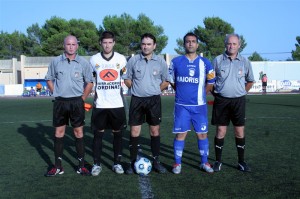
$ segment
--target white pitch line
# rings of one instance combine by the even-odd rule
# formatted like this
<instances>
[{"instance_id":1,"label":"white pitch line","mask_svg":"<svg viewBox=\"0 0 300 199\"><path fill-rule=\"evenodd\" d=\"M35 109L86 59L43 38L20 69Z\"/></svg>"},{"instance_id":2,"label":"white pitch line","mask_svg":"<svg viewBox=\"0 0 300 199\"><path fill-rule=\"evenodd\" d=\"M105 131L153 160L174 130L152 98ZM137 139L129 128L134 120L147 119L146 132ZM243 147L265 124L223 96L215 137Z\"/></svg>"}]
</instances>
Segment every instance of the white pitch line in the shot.
<instances>
[{"instance_id":1,"label":"white pitch line","mask_svg":"<svg viewBox=\"0 0 300 199\"><path fill-rule=\"evenodd\" d=\"M29 123L44 122L52 122L52 120L37 120L35 121L12 121L4 122L0 122L0 124L8 124L23 123Z\"/></svg>"},{"instance_id":2,"label":"white pitch line","mask_svg":"<svg viewBox=\"0 0 300 199\"><path fill-rule=\"evenodd\" d=\"M289 120L293 119L297 119L298 118L290 117L248 117L251 119L289 119Z\"/></svg>"},{"instance_id":3,"label":"white pitch line","mask_svg":"<svg viewBox=\"0 0 300 199\"><path fill-rule=\"evenodd\" d=\"M150 180L148 176L140 176L139 174L139 185L140 191L142 198L143 199L150 199L154 198L154 195L152 191L151 184ZM129 106L127 100L128 99L123 99L124 103L124 107L127 114L129 113Z\"/></svg>"},{"instance_id":4,"label":"white pitch line","mask_svg":"<svg viewBox=\"0 0 300 199\"><path fill-rule=\"evenodd\" d=\"M150 180L148 176L139 176L139 184L141 195L142 195L142 199L150 199L154 198L154 193L152 191Z\"/></svg>"}]
</instances>

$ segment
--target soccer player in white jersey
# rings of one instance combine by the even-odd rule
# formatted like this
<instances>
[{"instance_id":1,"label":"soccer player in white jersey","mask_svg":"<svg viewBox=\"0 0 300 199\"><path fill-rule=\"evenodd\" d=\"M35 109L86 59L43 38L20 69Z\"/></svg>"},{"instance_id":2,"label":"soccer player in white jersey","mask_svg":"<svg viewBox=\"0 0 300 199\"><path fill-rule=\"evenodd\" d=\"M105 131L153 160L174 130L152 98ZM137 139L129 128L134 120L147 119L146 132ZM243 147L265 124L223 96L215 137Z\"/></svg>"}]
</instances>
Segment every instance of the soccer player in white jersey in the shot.
<instances>
[{"instance_id":1,"label":"soccer player in white jersey","mask_svg":"<svg viewBox=\"0 0 300 199\"><path fill-rule=\"evenodd\" d=\"M200 169L212 174L213 170L208 162L209 147L209 143L207 135L208 129L208 123L206 99L206 93L212 89L215 79L215 75L214 70L209 60L198 55L197 56L198 38L194 33L187 33L184 37L184 46L186 54L172 59L169 71L172 87L176 90L175 97L174 122L173 133L176 135L173 143L175 163L172 170L174 174L179 174L181 171L181 164L185 141L188 131L191 131L191 123L197 135L198 148L200 155Z\"/></svg>"},{"instance_id":2,"label":"soccer player in white jersey","mask_svg":"<svg viewBox=\"0 0 300 199\"><path fill-rule=\"evenodd\" d=\"M125 56L118 53L113 50L115 43L115 34L109 31L104 31L100 39L100 44L103 51L91 57L90 62L92 66L96 80L94 102L91 120L91 124L94 135L93 142L93 152L94 164L91 172L93 176L97 176L101 171L102 140L104 135L105 129L111 129L114 137L113 140L114 162L112 169L115 172L122 175L124 172L121 162L122 150L122 132L126 127L126 115L123 100L123 96L121 84L121 73L127 62Z\"/></svg>"}]
</instances>

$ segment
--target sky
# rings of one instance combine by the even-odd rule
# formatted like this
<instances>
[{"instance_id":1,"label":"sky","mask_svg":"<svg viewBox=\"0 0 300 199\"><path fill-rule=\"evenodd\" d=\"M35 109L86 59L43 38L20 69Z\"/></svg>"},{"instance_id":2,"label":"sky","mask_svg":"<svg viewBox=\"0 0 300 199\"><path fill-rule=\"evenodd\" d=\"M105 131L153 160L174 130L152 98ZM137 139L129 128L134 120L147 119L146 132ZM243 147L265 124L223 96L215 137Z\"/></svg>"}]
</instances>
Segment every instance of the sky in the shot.
<instances>
[{"instance_id":1,"label":"sky","mask_svg":"<svg viewBox=\"0 0 300 199\"><path fill-rule=\"evenodd\" d=\"M276 61L285 60L291 57L291 51L296 49L296 37L300 35L299 14L300 0L0 0L0 31L10 33L17 31L27 34L26 29L37 22L41 28L45 22L55 16L68 20L73 19L81 19L94 22L97 28L103 26L102 21L105 16L120 16L124 13L128 14L136 20L139 14L144 14L152 20L154 24L164 27L164 33L168 38L168 44L161 53L176 54L173 48L177 48L176 39L181 38L188 32L198 26L204 27L203 20L207 17L218 17L230 24L235 30L235 32L243 36L247 44L246 48L241 53L246 57L250 56L253 52L257 52L265 59L272 61Z\"/></svg>"}]
</instances>

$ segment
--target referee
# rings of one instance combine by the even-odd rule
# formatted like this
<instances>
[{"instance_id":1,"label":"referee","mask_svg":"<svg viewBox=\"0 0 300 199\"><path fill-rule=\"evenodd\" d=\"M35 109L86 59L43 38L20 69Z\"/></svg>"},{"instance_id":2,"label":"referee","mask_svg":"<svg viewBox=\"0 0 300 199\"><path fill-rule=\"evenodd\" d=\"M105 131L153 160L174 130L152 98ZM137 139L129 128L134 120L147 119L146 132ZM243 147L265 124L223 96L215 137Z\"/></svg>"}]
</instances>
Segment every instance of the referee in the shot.
<instances>
[{"instance_id":1,"label":"referee","mask_svg":"<svg viewBox=\"0 0 300 199\"><path fill-rule=\"evenodd\" d=\"M76 139L75 142L75 146L78 157L77 156L79 163L77 173L83 175L90 175L89 170L84 165L84 161L85 149L83 137L84 135L83 128L85 117L84 101L91 92L93 84L92 68L88 61L77 55L78 43L76 36L69 35L64 40L64 53L61 55L53 59L48 68L48 71L45 78L48 87L55 98L53 109L53 125L55 128L54 144L55 164L46 174L46 176L54 176L58 174L63 174L64 170L62 166L63 146L63 139L65 134L66 126L70 123L73 128L73 132Z\"/></svg>"},{"instance_id":2,"label":"referee","mask_svg":"<svg viewBox=\"0 0 300 199\"><path fill-rule=\"evenodd\" d=\"M165 167L159 162L160 146L160 133L161 111L161 91L167 88L169 84L168 79L168 68L165 60L154 54L154 51L156 47L156 39L151 33L146 33L141 36L141 47L142 53L136 55L129 60L126 66L126 72L123 76L124 82L127 87L131 89L132 96L129 111L130 139L129 145L131 162L126 171L127 174L132 174L134 171L133 165L137 157L138 153L139 138L141 131L141 127L144 122L148 122L151 139L151 149L154 160L153 163L153 168L159 173L165 173L166 171Z\"/></svg>"}]
</instances>

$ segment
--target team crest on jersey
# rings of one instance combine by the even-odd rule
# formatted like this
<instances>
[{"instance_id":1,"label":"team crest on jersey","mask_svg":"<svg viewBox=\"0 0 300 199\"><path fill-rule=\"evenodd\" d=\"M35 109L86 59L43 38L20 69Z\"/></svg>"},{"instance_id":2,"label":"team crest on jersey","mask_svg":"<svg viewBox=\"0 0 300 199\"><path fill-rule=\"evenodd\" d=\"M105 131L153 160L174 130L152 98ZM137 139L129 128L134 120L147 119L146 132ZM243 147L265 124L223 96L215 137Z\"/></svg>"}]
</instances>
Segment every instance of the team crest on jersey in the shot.
<instances>
[{"instance_id":1,"label":"team crest on jersey","mask_svg":"<svg viewBox=\"0 0 300 199\"><path fill-rule=\"evenodd\" d=\"M100 66L97 64L95 65L95 69L99 69Z\"/></svg>"},{"instance_id":2,"label":"team crest on jersey","mask_svg":"<svg viewBox=\"0 0 300 199\"><path fill-rule=\"evenodd\" d=\"M105 81L113 81L117 79L118 77L118 72L116 70L110 69L104 69L106 70L102 70L99 75L100 78Z\"/></svg>"},{"instance_id":3,"label":"team crest on jersey","mask_svg":"<svg viewBox=\"0 0 300 199\"><path fill-rule=\"evenodd\" d=\"M189 74L190 76L194 76L195 74L195 69L194 68L190 68L189 70Z\"/></svg>"},{"instance_id":4,"label":"team crest on jersey","mask_svg":"<svg viewBox=\"0 0 300 199\"><path fill-rule=\"evenodd\" d=\"M74 77L77 78L80 76L79 73L80 72L75 72Z\"/></svg>"},{"instance_id":5,"label":"team crest on jersey","mask_svg":"<svg viewBox=\"0 0 300 199\"><path fill-rule=\"evenodd\" d=\"M116 65L117 69L120 69L120 64L118 62Z\"/></svg>"},{"instance_id":6,"label":"team crest on jersey","mask_svg":"<svg viewBox=\"0 0 300 199\"><path fill-rule=\"evenodd\" d=\"M240 67L238 74L241 76L243 71Z\"/></svg>"},{"instance_id":7,"label":"team crest on jersey","mask_svg":"<svg viewBox=\"0 0 300 199\"><path fill-rule=\"evenodd\" d=\"M206 128L206 124L201 124L201 130L204 131L205 131L207 127Z\"/></svg>"}]
</instances>

